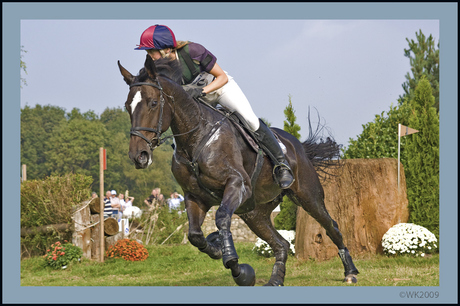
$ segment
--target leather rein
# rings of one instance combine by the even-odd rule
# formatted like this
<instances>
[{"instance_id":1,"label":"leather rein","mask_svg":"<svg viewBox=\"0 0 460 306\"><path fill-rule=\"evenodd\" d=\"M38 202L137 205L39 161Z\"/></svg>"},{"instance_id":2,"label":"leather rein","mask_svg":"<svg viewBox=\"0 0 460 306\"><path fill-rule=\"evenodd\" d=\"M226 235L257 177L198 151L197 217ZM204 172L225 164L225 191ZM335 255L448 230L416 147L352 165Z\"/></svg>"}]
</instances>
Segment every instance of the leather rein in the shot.
<instances>
[{"instance_id":1,"label":"leather rein","mask_svg":"<svg viewBox=\"0 0 460 306\"><path fill-rule=\"evenodd\" d=\"M135 86L144 86L142 85L151 86L157 88L160 92L160 117L158 122L158 126L156 129L152 128L142 127L131 127L130 134L141 138L146 141L148 145L152 152L157 147L164 143L167 139L172 138L175 136L179 136L187 134L192 132L198 129L198 125L194 128L184 133L172 135L161 138L162 132L161 130L163 118L163 112L165 101L164 96L165 94L161 85L157 79L154 80L158 83L140 82L129 85L130 89ZM139 131L155 132L155 136L150 140ZM171 100L174 104L174 97L167 95ZM156 145L152 145L154 140L157 140Z\"/></svg>"}]
</instances>

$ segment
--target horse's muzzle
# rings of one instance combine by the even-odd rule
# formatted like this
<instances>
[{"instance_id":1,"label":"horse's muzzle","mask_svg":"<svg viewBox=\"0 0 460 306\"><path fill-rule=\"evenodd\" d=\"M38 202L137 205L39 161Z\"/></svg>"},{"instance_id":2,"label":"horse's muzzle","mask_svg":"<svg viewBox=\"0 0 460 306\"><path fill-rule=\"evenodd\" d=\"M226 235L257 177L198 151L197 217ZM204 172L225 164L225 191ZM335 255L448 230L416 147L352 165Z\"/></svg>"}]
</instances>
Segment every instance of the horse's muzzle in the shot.
<instances>
[{"instance_id":1,"label":"horse's muzzle","mask_svg":"<svg viewBox=\"0 0 460 306\"><path fill-rule=\"evenodd\" d=\"M137 156L133 156L130 152L129 155L130 159L134 162L136 169L144 169L148 167L150 165L151 161L149 157L149 153L146 151L141 151Z\"/></svg>"}]
</instances>

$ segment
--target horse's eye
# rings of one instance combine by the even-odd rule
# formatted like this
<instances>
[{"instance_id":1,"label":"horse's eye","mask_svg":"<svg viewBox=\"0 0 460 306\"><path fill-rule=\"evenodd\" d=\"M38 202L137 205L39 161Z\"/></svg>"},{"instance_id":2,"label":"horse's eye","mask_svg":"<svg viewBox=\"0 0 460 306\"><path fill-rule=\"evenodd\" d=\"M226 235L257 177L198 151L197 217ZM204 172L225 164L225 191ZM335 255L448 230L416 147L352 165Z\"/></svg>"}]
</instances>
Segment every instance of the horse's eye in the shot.
<instances>
[{"instance_id":1,"label":"horse's eye","mask_svg":"<svg viewBox=\"0 0 460 306\"><path fill-rule=\"evenodd\" d=\"M157 106L158 102L154 100L151 100L148 104L149 107L151 108L155 108Z\"/></svg>"}]
</instances>

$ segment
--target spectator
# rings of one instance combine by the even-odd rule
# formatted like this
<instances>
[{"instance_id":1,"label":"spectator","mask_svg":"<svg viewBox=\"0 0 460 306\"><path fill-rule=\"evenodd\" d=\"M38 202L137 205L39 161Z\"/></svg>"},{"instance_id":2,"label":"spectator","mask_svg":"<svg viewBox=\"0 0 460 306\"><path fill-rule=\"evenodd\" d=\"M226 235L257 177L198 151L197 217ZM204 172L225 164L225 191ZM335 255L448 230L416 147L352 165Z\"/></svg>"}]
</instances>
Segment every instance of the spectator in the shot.
<instances>
[{"instance_id":1,"label":"spectator","mask_svg":"<svg viewBox=\"0 0 460 306\"><path fill-rule=\"evenodd\" d=\"M176 192L173 192L171 195L170 199L168 199L169 210L170 212L173 210L179 210L180 208L180 204L184 199L184 197L180 194Z\"/></svg>"},{"instance_id":2,"label":"spectator","mask_svg":"<svg viewBox=\"0 0 460 306\"><path fill-rule=\"evenodd\" d=\"M148 198L144 200L144 202L149 208L149 210L153 210L157 205L163 205L164 201L164 197L161 193L161 189L160 188L157 188L153 189L151 194Z\"/></svg>"},{"instance_id":3,"label":"spectator","mask_svg":"<svg viewBox=\"0 0 460 306\"><path fill-rule=\"evenodd\" d=\"M134 217L136 218L140 218L142 214L142 211L138 208L140 207L133 206L134 197L127 197L128 199L125 204L125 206L123 214L125 217L126 218L130 218Z\"/></svg>"},{"instance_id":4,"label":"spectator","mask_svg":"<svg viewBox=\"0 0 460 306\"><path fill-rule=\"evenodd\" d=\"M123 210L127 210L126 209L133 206L134 197L129 197L128 195L127 200L126 202L125 200L125 204L123 206Z\"/></svg>"},{"instance_id":5,"label":"spectator","mask_svg":"<svg viewBox=\"0 0 460 306\"><path fill-rule=\"evenodd\" d=\"M124 194L122 193L120 194L119 195L120 206L119 213L119 218L121 219L123 217L123 213L125 206Z\"/></svg>"},{"instance_id":6,"label":"spectator","mask_svg":"<svg viewBox=\"0 0 460 306\"><path fill-rule=\"evenodd\" d=\"M119 198L117 196L117 192L114 190L112 190L111 193L111 201L112 211L112 217L114 217L118 222L119 216L118 216L120 208L121 207Z\"/></svg>"},{"instance_id":7,"label":"spectator","mask_svg":"<svg viewBox=\"0 0 460 306\"><path fill-rule=\"evenodd\" d=\"M91 194L92 198L97 198L98 197L96 192L92 192L92 196Z\"/></svg>"},{"instance_id":8,"label":"spectator","mask_svg":"<svg viewBox=\"0 0 460 306\"><path fill-rule=\"evenodd\" d=\"M106 196L103 201L104 203L104 217L105 219L112 216L111 196L111 193L112 192L108 191L106 192Z\"/></svg>"}]
</instances>

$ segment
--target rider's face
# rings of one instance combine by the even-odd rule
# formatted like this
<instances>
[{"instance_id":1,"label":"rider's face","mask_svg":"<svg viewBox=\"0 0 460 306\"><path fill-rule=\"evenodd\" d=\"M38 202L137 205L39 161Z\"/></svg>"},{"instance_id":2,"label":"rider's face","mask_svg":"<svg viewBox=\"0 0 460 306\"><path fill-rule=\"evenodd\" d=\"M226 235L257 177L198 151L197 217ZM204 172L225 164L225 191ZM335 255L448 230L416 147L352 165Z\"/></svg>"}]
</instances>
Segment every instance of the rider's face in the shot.
<instances>
[{"instance_id":1,"label":"rider's face","mask_svg":"<svg viewBox=\"0 0 460 306\"><path fill-rule=\"evenodd\" d=\"M157 60L161 58L161 55L159 51L157 50L151 50L147 53L152 57L153 60Z\"/></svg>"}]
</instances>

